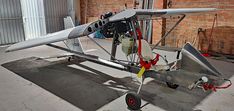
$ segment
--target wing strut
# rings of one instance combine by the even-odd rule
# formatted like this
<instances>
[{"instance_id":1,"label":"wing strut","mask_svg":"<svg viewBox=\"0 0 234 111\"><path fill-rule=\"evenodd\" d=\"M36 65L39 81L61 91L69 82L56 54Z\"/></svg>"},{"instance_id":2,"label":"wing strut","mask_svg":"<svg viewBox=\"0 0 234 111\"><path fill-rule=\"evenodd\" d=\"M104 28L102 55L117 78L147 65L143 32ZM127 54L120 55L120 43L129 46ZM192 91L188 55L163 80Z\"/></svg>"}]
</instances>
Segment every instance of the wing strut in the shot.
<instances>
[{"instance_id":1,"label":"wing strut","mask_svg":"<svg viewBox=\"0 0 234 111\"><path fill-rule=\"evenodd\" d=\"M66 48L61 47L56 45L51 44L47 44L47 46L48 46L62 50L72 53L76 54L73 56L79 57L84 59L98 64L103 65L117 69L122 70L127 70L127 69L126 65L122 64L120 64L106 60L102 59L97 56L86 54L79 52L75 52L77 51L70 50Z\"/></svg>"},{"instance_id":2,"label":"wing strut","mask_svg":"<svg viewBox=\"0 0 234 111\"><path fill-rule=\"evenodd\" d=\"M177 20L177 22L165 35L156 43L152 49L155 49L162 41L163 40L172 32L170 31L173 31L175 27L177 27L185 17L187 15L183 15L179 20L178 22Z\"/></svg>"}]
</instances>

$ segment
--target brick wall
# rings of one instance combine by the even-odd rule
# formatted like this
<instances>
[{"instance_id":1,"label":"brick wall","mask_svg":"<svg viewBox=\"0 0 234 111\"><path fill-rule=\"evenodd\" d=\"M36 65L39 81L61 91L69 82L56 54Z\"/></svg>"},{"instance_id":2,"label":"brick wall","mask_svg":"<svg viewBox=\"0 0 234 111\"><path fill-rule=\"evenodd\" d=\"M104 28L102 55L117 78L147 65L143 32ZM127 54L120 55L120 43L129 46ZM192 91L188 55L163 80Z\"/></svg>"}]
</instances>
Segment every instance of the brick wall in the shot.
<instances>
[{"instance_id":1,"label":"brick wall","mask_svg":"<svg viewBox=\"0 0 234 111\"><path fill-rule=\"evenodd\" d=\"M217 8L222 10L212 13L202 14L191 16L186 17L182 23L172 32L166 40L166 45L169 46L179 47L183 46L186 42L191 42L196 41L194 45L198 48L205 52L209 51L210 52L215 52L225 54L229 54L234 55L234 4L234 0L198 0L194 1L182 0L172 0L172 6L171 8L204 8L204 7L211 8ZM175 22L176 20L170 19L172 20L167 20L167 29L172 26ZM217 23L215 23L213 30L212 37L211 35L213 22L216 12L217 14ZM203 28L202 32L198 33L198 28Z\"/></svg>"},{"instance_id":2,"label":"brick wall","mask_svg":"<svg viewBox=\"0 0 234 111\"><path fill-rule=\"evenodd\" d=\"M234 55L234 33L233 35L234 29L234 0L189 0L191 1L185 0L172 0L171 4L171 8L205 8L203 7L210 8L218 8L222 10L216 12L210 13L205 13L197 15L191 16L187 16L181 23L169 36L166 40L166 45L174 47L181 47L187 42L191 42L196 41L194 45L203 51L207 51L208 46L207 46L210 42L209 51L221 53L226 54L230 54ZM118 12L124 9L126 3L129 9L133 7L133 0L80 0L81 8L81 23L89 22L100 17L100 15L106 12L112 11L113 12ZM162 26L161 28L162 21L158 20L153 22L153 43L157 43L158 40L160 40L162 33ZM168 30L178 20L174 19L168 19L166 22L166 29ZM156 0L154 7L158 9L162 9L163 5L163 0ZM217 23L214 27L212 37L210 37L211 33L212 24L216 13L217 13ZM199 28L203 28L203 32L198 33ZM86 6L87 2L87 16L85 19Z\"/></svg>"},{"instance_id":3,"label":"brick wall","mask_svg":"<svg viewBox=\"0 0 234 111\"><path fill-rule=\"evenodd\" d=\"M161 27L162 23L162 20L160 19L158 20L153 20L153 36L152 43L155 44L160 40L162 33L162 25ZM154 8L157 9L162 9L163 7L163 0L156 0L156 2L154 4Z\"/></svg>"},{"instance_id":4,"label":"brick wall","mask_svg":"<svg viewBox=\"0 0 234 111\"><path fill-rule=\"evenodd\" d=\"M133 0L81 0L81 23L85 23L85 21L88 22L88 21L92 21L92 19L98 19L98 16L99 18L101 14L108 12L118 12L124 9L125 9L125 5L126 3L128 8L132 8L133 6ZM85 13L87 11L87 16L85 19ZM88 8L86 10L86 3Z\"/></svg>"}]
</instances>

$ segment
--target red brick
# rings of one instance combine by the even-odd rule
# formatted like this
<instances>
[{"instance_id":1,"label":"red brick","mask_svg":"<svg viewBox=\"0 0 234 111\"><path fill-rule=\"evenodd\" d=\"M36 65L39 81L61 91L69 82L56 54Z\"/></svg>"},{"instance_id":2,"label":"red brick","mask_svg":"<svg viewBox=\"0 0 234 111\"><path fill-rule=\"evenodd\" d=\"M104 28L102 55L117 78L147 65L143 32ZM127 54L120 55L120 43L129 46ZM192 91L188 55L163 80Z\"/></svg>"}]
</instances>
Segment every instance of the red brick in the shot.
<instances>
[{"instance_id":1,"label":"red brick","mask_svg":"<svg viewBox=\"0 0 234 111\"><path fill-rule=\"evenodd\" d=\"M215 13L217 13L218 17L218 22L214 29L212 39L210 40L212 44L210 50L213 52L217 52L227 54L234 54L234 24L234 0L192 0L194 1L188 0L172 0L172 8L217 8L222 10L211 13L206 13L198 15L191 16L187 16L175 30L170 34L166 40L166 45L176 47L181 47L187 42L192 42L197 36L196 47L200 46L203 51L206 49L210 35L211 30ZM88 0L88 5L86 21L87 21L89 17L98 17L102 14L109 11L118 12L124 9L124 5L127 4L128 8L133 8L133 0ZM162 27L161 26L162 22L160 19L158 22L156 21L153 22L153 44L160 40L161 36ZM85 16L85 6L86 0L81 0L81 20L83 24L85 20L84 14ZM167 19L167 31L173 26L178 19ZM156 0L154 6L158 9L162 9L163 4L163 0ZM198 35L198 28L206 29L205 36L201 34ZM221 46L223 42L223 49Z\"/></svg>"},{"instance_id":2,"label":"red brick","mask_svg":"<svg viewBox=\"0 0 234 111\"><path fill-rule=\"evenodd\" d=\"M199 15L189 16L173 31L175 33L170 34L168 38L166 39L166 43L170 43L165 45L171 46L174 44L173 46L178 47L176 46L181 47L184 45L184 41L192 42L192 41L197 35L198 28L202 28L207 30L205 34L209 39L210 35L210 34L212 26L215 13L219 14L218 15L218 26L214 29L212 39L209 41L212 41L210 51L215 52L217 52L225 54L230 54L234 55L234 41L234 33L233 35L234 29L234 12L234 0L198 0L194 1L182 0L173 0L172 3L172 8L196 8L200 7L213 8L218 8L223 10L219 11L218 11L214 13L203 14ZM208 40L201 34L199 35L200 39L200 44L196 44L196 47L201 46L201 49L204 51L207 44L208 44ZM167 20L167 27L172 26L175 22L174 20ZM175 40L173 39L176 38L176 42L172 44ZM222 42L223 44L223 48L221 48ZM185 38L181 38L181 36L183 37Z\"/></svg>"}]
</instances>

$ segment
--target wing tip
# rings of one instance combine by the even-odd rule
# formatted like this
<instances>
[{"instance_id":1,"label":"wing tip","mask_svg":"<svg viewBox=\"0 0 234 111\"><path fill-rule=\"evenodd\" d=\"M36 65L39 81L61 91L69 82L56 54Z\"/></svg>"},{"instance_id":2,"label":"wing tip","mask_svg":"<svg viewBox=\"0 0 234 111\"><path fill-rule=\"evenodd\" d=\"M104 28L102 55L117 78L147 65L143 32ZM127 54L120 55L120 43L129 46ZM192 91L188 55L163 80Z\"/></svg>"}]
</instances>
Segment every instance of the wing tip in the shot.
<instances>
[{"instance_id":1,"label":"wing tip","mask_svg":"<svg viewBox=\"0 0 234 111\"><path fill-rule=\"evenodd\" d=\"M11 50L9 46L5 51L6 53L14 51L12 49Z\"/></svg>"},{"instance_id":2,"label":"wing tip","mask_svg":"<svg viewBox=\"0 0 234 111\"><path fill-rule=\"evenodd\" d=\"M19 50L20 49L18 49L12 46L14 46L14 44L10 46L4 51L7 52L11 52Z\"/></svg>"}]
</instances>

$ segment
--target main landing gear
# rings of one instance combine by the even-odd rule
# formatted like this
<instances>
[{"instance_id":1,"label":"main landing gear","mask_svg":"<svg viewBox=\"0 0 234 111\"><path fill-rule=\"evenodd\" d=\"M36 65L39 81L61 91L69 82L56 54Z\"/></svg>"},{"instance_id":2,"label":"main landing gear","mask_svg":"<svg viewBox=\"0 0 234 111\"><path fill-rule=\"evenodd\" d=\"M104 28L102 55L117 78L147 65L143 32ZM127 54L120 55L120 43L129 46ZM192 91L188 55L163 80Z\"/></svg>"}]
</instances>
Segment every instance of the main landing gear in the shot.
<instances>
[{"instance_id":1,"label":"main landing gear","mask_svg":"<svg viewBox=\"0 0 234 111\"><path fill-rule=\"evenodd\" d=\"M126 95L125 100L127 105L129 109L134 110L136 110L140 109L141 105L141 100L140 96L136 93L134 92L130 92Z\"/></svg>"},{"instance_id":2,"label":"main landing gear","mask_svg":"<svg viewBox=\"0 0 234 111\"><path fill-rule=\"evenodd\" d=\"M142 76L142 81L138 89L137 93L135 92L128 92L125 98L125 101L129 109L134 110L139 110L141 107L141 99L139 95L141 89L143 85L145 78L146 77ZM169 82L166 82L167 86L170 88L174 89L178 88L179 85Z\"/></svg>"}]
</instances>

